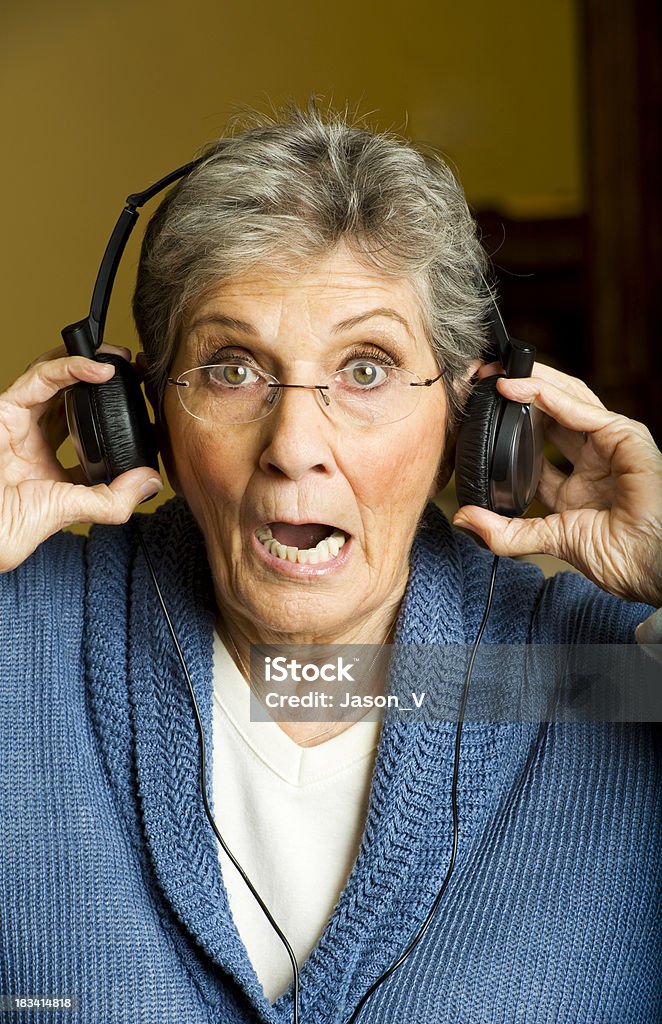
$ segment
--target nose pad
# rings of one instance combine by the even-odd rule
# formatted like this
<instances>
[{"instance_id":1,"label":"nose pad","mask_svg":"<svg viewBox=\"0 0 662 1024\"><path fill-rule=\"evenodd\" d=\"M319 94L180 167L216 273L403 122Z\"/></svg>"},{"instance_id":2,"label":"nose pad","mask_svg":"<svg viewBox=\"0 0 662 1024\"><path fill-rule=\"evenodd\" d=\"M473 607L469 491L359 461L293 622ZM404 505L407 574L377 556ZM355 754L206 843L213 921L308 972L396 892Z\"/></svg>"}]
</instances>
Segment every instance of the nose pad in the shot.
<instances>
[{"instance_id":1,"label":"nose pad","mask_svg":"<svg viewBox=\"0 0 662 1024\"><path fill-rule=\"evenodd\" d=\"M266 400L270 413L278 405L281 400L284 391L293 390L297 390L314 391L319 405L325 412L331 405L331 399L329 395L329 389L328 385L290 385L274 384L269 386L269 390Z\"/></svg>"}]
</instances>

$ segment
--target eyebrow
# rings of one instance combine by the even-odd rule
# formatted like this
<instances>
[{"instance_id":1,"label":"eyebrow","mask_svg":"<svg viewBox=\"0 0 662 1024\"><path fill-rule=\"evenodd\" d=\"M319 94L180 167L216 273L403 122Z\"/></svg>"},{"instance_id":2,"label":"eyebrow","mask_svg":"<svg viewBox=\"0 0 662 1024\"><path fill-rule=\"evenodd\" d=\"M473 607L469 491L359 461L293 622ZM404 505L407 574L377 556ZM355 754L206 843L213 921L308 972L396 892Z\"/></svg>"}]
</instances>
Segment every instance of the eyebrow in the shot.
<instances>
[{"instance_id":1,"label":"eyebrow","mask_svg":"<svg viewBox=\"0 0 662 1024\"><path fill-rule=\"evenodd\" d=\"M386 307L379 307L339 322L332 329L332 333L340 333L344 331L349 330L372 318L379 317L384 317L396 320L406 329L409 334L413 336L410 324L403 316L394 309Z\"/></svg>"},{"instance_id":2,"label":"eyebrow","mask_svg":"<svg viewBox=\"0 0 662 1024\"><path fill-rule=\"evenodd\" d=\"M191 332L198 327L210 324L229 328L254 337L257 337L259 333L253 325L248 322L220 313L210 313L196 318L190 326L189 331Z\"/></svg>"},{"instance_id":3,"label":"eyebrow","mask_svg":"<svg viewBox=\"0 0 662 1024\"><path fill-rule=\"evenodd\" d=\"M378 307L339 322L332 328L332 333L338 334L351 329L373 318L383 317L393 319L399 323L413 336L410 324L397 310L386 307ZM259 333L255 327L248 322L220 313L209 313L196 318L188 329L192 332L198 327L211 324L232 329L252 337L258 337Z\"/></svg>"}]
</instances>

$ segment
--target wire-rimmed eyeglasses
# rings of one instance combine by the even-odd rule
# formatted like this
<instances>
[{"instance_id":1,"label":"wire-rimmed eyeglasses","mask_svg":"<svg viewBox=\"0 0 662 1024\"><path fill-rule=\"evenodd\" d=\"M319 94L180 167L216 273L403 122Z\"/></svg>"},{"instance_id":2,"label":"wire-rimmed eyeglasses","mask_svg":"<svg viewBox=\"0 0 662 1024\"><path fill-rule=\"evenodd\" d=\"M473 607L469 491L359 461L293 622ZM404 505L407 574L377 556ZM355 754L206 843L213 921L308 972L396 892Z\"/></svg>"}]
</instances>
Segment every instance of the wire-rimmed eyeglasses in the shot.
<instances>
[{"instance_id":1,"label":"wire-rimmed eyeglasses","mask_svg":"<svg viewBox=\"0 0 662 1024\"><path fill-rule=\"evenodd\" d=\"M285 389L296 389L314 391L320 406L327 416L361 426L382 425L397 422L412 414L418 403L420 388L431 386L443 377L444 370L435 377L422 380L414 373L399 367L361 359L333 373L318 384L283 384L271 375L250 364L235 362L200 366L182 372L176 379L169 377L166 384L176 387L183 407L192 416L202 421L223 424L245 424L265 418L276 408Z\"/></svg>"}]
</instances>

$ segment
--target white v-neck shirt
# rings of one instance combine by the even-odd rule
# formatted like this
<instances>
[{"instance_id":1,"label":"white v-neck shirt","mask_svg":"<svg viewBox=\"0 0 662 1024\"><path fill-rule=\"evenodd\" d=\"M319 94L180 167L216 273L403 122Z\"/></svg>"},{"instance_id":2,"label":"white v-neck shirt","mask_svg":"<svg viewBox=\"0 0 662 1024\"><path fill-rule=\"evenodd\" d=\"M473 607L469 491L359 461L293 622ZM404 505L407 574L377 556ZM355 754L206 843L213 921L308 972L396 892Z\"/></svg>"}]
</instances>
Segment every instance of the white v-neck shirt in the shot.
<instances>
[{"instance_id":1,"label":"white v-neck shirt","mask_svg":"<svg viewBox=\"0 0 662 1024\"><path fill-rule=\"evenodd\" d=\"M212 795L215 819L223 838L249 877L294 950L300 966L317 943L345 885L359 849L366 818L370 788L381 721L359 721L339 735L308 749L298 746L274 722L250 721L250 689L217 635L214 642ZM219 846L219 858L233 918L268 1000L272 1002L289 987L293 975L286 950L229 858Z\"/></svg>"}]
</instances>

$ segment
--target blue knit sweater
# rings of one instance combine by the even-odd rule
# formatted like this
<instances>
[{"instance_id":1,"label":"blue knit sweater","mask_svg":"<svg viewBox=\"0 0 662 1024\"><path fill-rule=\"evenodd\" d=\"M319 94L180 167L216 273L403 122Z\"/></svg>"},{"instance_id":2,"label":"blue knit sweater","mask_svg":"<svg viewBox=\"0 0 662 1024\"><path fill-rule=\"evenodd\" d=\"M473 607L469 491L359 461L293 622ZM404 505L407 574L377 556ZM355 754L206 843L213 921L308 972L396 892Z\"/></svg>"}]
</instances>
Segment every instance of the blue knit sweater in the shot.
<instances>
[{"instance_id":1,"label":"blue knit sweater","mask_svg":"<svg viewBox=\"0 0 662 1024\"><path fill-rule=\"evenodd\" d=\"M75 996L73 1011L7 1012L0 1019L119 1024L239 1024L292 1021L292 990L268 1004L231 918L213 834L206 821L198 788L198 747L189 698L131 526L94 528L88 539L63 533L44 543L24 565L0 578L0 887L0 996ZM556 725L468 722L464 730L459 784L460 838L457 864L439 912L412 957L368 1000L360 1024L647 1024L661 1020L660 777L652 728L644 725ZM367 987L397 957L422 922L447 870L452 836L450 794L455 725L448 722L410 724L395 715L383 725L361 850L327 927L301 973L301 1024L341 1024ZM536 567L503 559L484 643L631 643L635 626L651 609L611 598L575 573L545 581ZM413 546L410 583L397 625L403 643L471 643L485 604L491 557L430 508ZM177 499L141 520L188 663L208 736L211 732L213 597L202 538L184 503Z\"/></svg>"}]
</instances>

